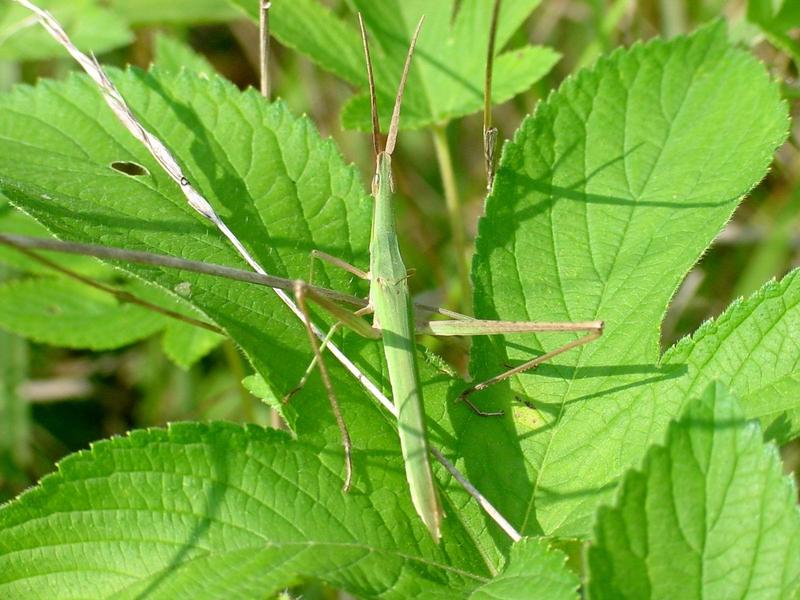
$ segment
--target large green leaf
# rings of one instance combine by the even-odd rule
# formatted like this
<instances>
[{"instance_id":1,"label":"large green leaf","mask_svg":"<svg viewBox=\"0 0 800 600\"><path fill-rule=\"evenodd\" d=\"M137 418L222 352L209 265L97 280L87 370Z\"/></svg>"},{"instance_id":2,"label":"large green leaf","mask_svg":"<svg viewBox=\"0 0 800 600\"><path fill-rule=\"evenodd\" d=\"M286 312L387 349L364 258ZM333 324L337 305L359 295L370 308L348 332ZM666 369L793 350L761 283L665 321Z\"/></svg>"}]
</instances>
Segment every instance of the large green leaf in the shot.
<instances>
[{"instance_id":1,"label":"large green leaf","mask_svg":"<svg viewBox=\"0 0 800 600\"><path fill-rule=\"evenodd\" d=\"M147 125L158 133L181 160L187 173L268 271L280 276L307 277L309 252L315 247L363 265L366 252L371 207L354 168L345 166L331 142L321 140L308 119L292 117L283 104L268 105L255 91L241 92L220 77L203 78L187 73L131 72L115 75L121 91ZM247 268L218 232L188 208L178 187L116 120L91 83L78 76L63 84L45 83L35 88L20 87L0 101L4 105L0 119L0 177L9 196L59 236L175 255ZM121 265L124 269L189 302L233 337L280 397L297 384L312 356L302 327L269 290L215 278L167 270ZM323 440L339 438L315 378L306 396L318 409L308 411L307 433ZM363 419L370 432L386 419L372 404L356 404L351 410L368 410ZM124 175L111 167L116 162L132 162L144 166L148 174L136 177ZM348 276L334 271L331 278L319 280L344 290L351 289ZM385 438L370 436L378 451L397 447ZM345 406L347 422L360 419ZM345 379L342 393L353 383Z\"/></svg>"},{"instance_id":2,"label":"large green leaf","mask_svg":"<svg viewBox=\"0 0 800 600\"><path fill-rule=\"evenodd\" d=\"M127 44L132 41L132 35L124 21L112 12L105 8L96 0L37 0L36 4L52 13L61 22L76 45L83 50L101 53ZM66 55L66 51L41 28L29 10L10 0L6 0L0 4L0 59L17 60L37 60Z\"/></svg>"},{"instance_id":3,"label":"large green leaf","mask_svg":"<svg viewBox=\"0 0 800 600\"><path fill-rule=\"evenodd\" d=\"M307 120L293 118L282 104L268 105L253 91L242 93L220 78L202 79L190 73L157 75L134 71L116 75L120 89L147 125L159 133L182 160L190 176L269 271L279 275L306 275L310 249L322 248L351 260L365 252L370 208L354 169L345 166L330 142L322 142ZM94 86L79 76L63 84L46 83L34 88L21 87L3 98L1 172L9 195L58 234L73 238L177 255L212 262L245 266L219 234L186 206L179 189L109 112ZM276 371L289 389L298 381L310 354L302 329L268 290L188 273L124 265L125 269L186 300L220 324L243 334L236 338L260 368L274 354L285 359ZM110 166L122 161L144 165L148 174L136 177L124 175ZM347 290L347 278L340 275L332 282Z\"/></svg>"},{"instance_id":4,"label":"large green leaf","mask_svg":"<svg viewBox=\"0 0 800 600\"><path fill-rule=\"evenodd\" d=\"M209 425L179 424L164 430L133 431L128 437L102 442L61 462L58 472L45 478L39 486L0 510L0 596L7 598L231 598L265 597L308 578L322 580L364 598L452 598L456 590L470 590L488 579L480 564L464 560L464 551L455 540L436 545L412 513L407 513L401 490L375 489L360 480L347 496L341 491L341 478L320 460L317 450L293 441L280 432L218 423Z\"/></svg>"},{"instance_id":5,"label":"large green leaf","mask_svg":"<svg viewBox=\"0 0 800 600\"><path fill-rule=\"evenodd\" d=\"M368 0L351 0L351 8L362 13L370 35L378 98L384 126L388 124L409 43L418 20L424 14L425 20L405 94L401 124L402 128L420 128L476 112L483 107L483 85L492 3L485 0L463 0L456 11L456 0L386 0L379 2ZM307 55L318 64L361 89L366 90L366 69L354 16L349 24L334 15L317 0L294 0L290 2L274 2L270 15L271 32L281 42ZM501 53L513 34L541 0L506 0L502 5L497 38L497 55L493 84L494 101L502 102L528 89L551 69L559 57L557 53L547 48L528 46ZM345 126L366 129L370 126L369 101L361 94L345 107L343 118ZM234 0L254 19L258 19L258 4L247 0Z\"/></svg>"},{"instance_id":6,"label":"large green leaf","mask_svg":"<svg viewBox=\"0 0 800 600\"><path fill-rule=\"evenodd\" d=\"M616 480L631 465L637 464L648 445L660 440L670 419L680 414L686 399L699 395L715 378L723 381L740 396L748 418L759 418L770 437L784 444L800 434L800 348L795 333L800 327L800 271L794 271L779 283L771 282L746 301L737 301L720 317L703 325L691 338L686 338L663 355L658 365L634 365L615 374L610 368L610 388L569 397L590 402L585 410L596 411L580 417L567 409L555 427L566 431L554 431L553 448L544 477L557 477L561 468L568 474L550 489L536 493L541 526L548 531L570 531L582 536L588 529L598 499L609 498ZM541 427L526 407L516 409L521 428L525 426L526 415L533 431ZM534 401L532 405L543 411L553 411L554 407ZM499 451L497 437L487 442L496 456ZM595 487L587 490L583 486L594 481ZM572 435L573 439L560 439L560 435ZM572 488L574 497L566 493Z\"/></svg>"},{"instance_id":7,"label":"large green leaf","mask_svg":"<svg viewBox=\"0 0 800 600\"><path fill-rule=\"evenodd\" d=\"M754 313L743 333L698 341L696 358L686 365L680 357L659 368L659 324L681 279L730 217L743 196L764 176L774 151L787 136L787 112L766 72L752 56L728 45L725 26L716 23L691 36L668 42L656 41L616 53L569 80L528 118L504 151L494 190L480 224L474 268L476 313L483 317L522 320L606 320L606 334L594 343L473 398L485 407L510 409L513 420L466 420L458 427L467 473L524 532L585 536L598 501L609 496L619 476L661 435L693 383L718 376L738 390L760 390L798 371L798 346L780 335L798 321L794 303L776 297ZM505 347L487 340L475 340L472 369L480 379L531 357L531 349L553 348L570 337L550 334L518 338ZM770 318L779 323L772 336L756 333ZM750 363L771 365L769 370L748 369ZM734 328L737 318L725 321Z\"/></svg>"},{"instance_id":8,"label":"large green leaf","mask_svg":"<svg viewBox=\"0 0 800 600\"><path fill-rule=\"evenodd\" d=\"M774 447L764 447L760 429L747 422L736 400L719 384L711 384L699 399L690 403L681 419L670 428L665 444L649 451L641 469L627 473L614 507L600 510L595 531L595 541L587 556L592 578L589 588L592 599L630 599L775 598L794 598L800 583L800 512L797 507L797 489L783 474L781 460Z\"/></svg>"}]
</instances>

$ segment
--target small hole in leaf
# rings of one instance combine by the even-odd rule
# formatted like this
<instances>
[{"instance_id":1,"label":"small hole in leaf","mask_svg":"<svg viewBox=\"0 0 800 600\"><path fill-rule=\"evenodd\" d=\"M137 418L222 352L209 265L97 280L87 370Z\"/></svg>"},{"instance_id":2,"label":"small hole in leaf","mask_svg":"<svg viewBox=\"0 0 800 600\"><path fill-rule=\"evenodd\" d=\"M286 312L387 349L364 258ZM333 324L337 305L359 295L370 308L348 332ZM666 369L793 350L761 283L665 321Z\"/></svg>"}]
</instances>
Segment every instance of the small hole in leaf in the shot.
<instances>
[{"instance_id":1,"label":"small hole in leaf","mask_svg":"<svg viewBox=\"0 0 800 600\"><path fill-rule=\"evenodd\" d=\"M125 161L114 161L110 166L115 170L121 173L134 177L146 175L149 175L148 169L136 163Z\"/></svg>"}]
</instances>

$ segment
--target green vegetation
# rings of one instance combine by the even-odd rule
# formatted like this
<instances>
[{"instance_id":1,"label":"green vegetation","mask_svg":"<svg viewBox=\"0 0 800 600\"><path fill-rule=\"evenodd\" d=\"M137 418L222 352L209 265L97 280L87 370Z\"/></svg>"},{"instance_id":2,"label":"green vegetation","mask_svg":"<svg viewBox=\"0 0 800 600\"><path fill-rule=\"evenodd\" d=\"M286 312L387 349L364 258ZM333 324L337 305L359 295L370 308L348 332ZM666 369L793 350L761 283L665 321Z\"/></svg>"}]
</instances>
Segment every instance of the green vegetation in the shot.
<instances>
[{"instance_id":1,"label":"green vegetation","mask_svg":"<svg viewBox=\"0 0 800 600\"><path fill-rule=\"evenodd\" d=\"M370 35L381 121L386 129L413 26L427 12L409 79L394 166L399 241L415 300L509 321L605 321L603 337L470 397L479 407L505 416L483 419L458 400L467 371L477 383L579 337L569 331L479 338L468 344L421 336L418 357L430 440L522 536L516 542L439 462L432 465L446 516L438 545L413 509L394 418L329 354L324 355L353 445L353 488L345 494L342 440L318 370L288 404L281 401L300 381L313 355L303 325L268 288L186 270L0 246L0 499L0 596L12 598L190 598L335 597L339 589L361 598L792 598L800 587L800 514L795 483L800 425L800 281L796 270L800 159L790 118L797 99L797 13L791 2L676 2L662 12L664 2L504 0L500 15L492 100L503 144L493 188L487 198L480 113L491 7L486 1L272 1L273 91L286 100L267 101L256 91L258 55L258 1L153 3L140 0L45 2L82 50L103 52L100 61L140 122L162 140L195 186L268 274L308 280L311 250L321 250L366 270L372 213L370 182L375 166L369 129L366 71L354 11L361 9ZM110 111L96 85L74 65L21 6L0 2L0 75L0 232L115 247L249 269L218 229L189 208L179 186ZM385 394L391 389L381 345L342 329L332 340ZM314 284L364 298L369 284L329 265L315 268ZM335 319L312 305L313 320L325 331ZM466 251L472 266L468 283L458 272ZM279 414L286 431L269 428Z\"/></svg>"}]
</instances>

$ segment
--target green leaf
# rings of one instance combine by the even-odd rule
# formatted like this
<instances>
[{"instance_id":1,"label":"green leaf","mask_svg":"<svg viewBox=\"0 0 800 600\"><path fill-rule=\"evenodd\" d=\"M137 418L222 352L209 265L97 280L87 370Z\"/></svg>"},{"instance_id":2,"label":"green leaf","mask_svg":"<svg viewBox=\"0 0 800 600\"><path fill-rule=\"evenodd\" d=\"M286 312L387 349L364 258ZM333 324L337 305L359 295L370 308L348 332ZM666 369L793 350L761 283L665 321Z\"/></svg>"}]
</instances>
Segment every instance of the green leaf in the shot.
<instances>
[{"instance_id":1,"label":"green leaf","mask_svg":"<svg viewBox=\"0 0 800 600\"><path fill-rule=\"evenodd\" d=\"M565 567L566 556L558 550L554 550L542 539L524 538L512 547L507 565L502 573L477 589L468 596L469 600L526 600L534 597L540 600L557 600L576 599L579 582L578 578Z\"/></svg>"},{"instance_id":2,"label":"green leaf","mask_svg":"<svg viewBox=\"0 0 800 600\"><path fill-rule=\"evenodd\" d=\"M201 359L207 355L224 341L224 337L214 332L181 322L176 321L169 324L165 332L162 345L165 352L170 359L181 368L188 369Z\"/></svg>"},{"instance_id":3,"label":"green leaf","mask_svg":"<svg viewBox=\"0 0 800 600\"><path fill-rule=\"evenodd\" d=\"M221 77L201 78L187 71L177 73L110 72L141 120L159 135L182 162L185 171L270 274L306 278L310 251L318 248L353 263L365 264L372 209L355 168L346 166L331 142L322 140L307 118L294 118L282 103L268 104L253 90L242 92ZM178 187L146 151L116 120L91 82L77 76L64 83L43 82L36 88L19 87L0 98L0 184L9 198L45 224L59 237L179 256L190 259L248 268L214 227L189 209ZM313 355L303 327L268 289L213 277L143 266L117 265L125 271L154 284L170 295L178 295L237 342L261 375L282 395L297 385ZM303 395L295 399L307 417L297 428L320 441L338 444L339 434L316 375ZM365 437L352 430L353 438L383 452L398 449L394 435L376 436L374 427L390 423L373 402L351 403L343 408L349 424L363 419ZM355 290L347 274L333 270L319 282L342 290ZM110 166L121 160L142 165L148 174L134 177L118 172ZM371 357L379 365L380 346L358 340L351 352ZM356 383L337 372L337 388L343 396L360 397ZM341 466L341 456L329 455L328 460Z\"/></svg>"},{"instance_id":4,"label":"green leaf","mask_svg":"<svg viewBox=\"0 0 800 600\"><path fill-rule=\"evenodd\" d=\"M800 43L791 36L791 31L800 27L800 5L794 0L748 0L747 19L761 28L770 40L777 46L790 54L796 63L800 65Z\"/></svg>"},{"instance_id":5,"label":"green leaf","mask_svg":"<svg viewBox=\"0 0 800 600\"><path fill-rule=\"evenodd\" d=\"M413 514L406 511L402 490L377 489L360 480L346 496L341 490L341 478L320 460L317 449L289 440L285 434L252 426L245 428L223 423L173 425L167 430L134 431L127 437L102 442L61 462L57 473L46 477L39 486L0 510L0 597L74 598L79 597L148 598L265 597L307 579L321 580L363 598L452 598L452 589L470 589L486 581L486 574L461 560L463 553L455 539L436 546Z\"/></svg>"},{"instance_id":6,"label":"green leaf","mask_svg":"<svg viewBox=\"0 0 800 600\"><path fill-rule=\"evenodd\" d=\"M591 573L589 589L593 599L787 598L795 597L800 581L800 513L796 505L797 491L791 480L784 477L780 458L774 446L764 447L760 429L747 422L737 402L721 384L711 384L700 398L690 403L681 419L670 427L664 446L651 448L641 469L626 474L614 507L599 510L593 545L587 556Z\"/></svg>"},{"instance_id":7,"label":"green leaf","mask_svg":"<svg viewBox=\"0 0 800 600\"><path fill-rule=\"evenodd\" d=\"M99 54L129 44L133 38L124 21L101 5L97 0L37 0L36 4L52 13L61 23L75 44L84 51L91 51ZM43 30L32 16L30 11L14 2L7 1L0 4L0 59L13 60L38 60L67 56L66 51Z\"/></svg>"},{"instance_id":8,"label":"green leaf","mask_svg":"<svg viewBox=\"0 0 800 600\"><path fill-rule=\"evenodd\" d=\"M206 58L192 49L189 45L165 34L156 35L154 46L155 62L160 69L177 73L184 68L199 74L210 76L216 72L214 68Z\"/></svg>"},{"instance_id":9,"label":"green leaf","mask_svg":"<svg viewBox=\"0 0 800 600\"><path fill-rule=\"evenodd\" d=\"M742 406L748 418L758 418L769 437L782 444L800 436L800 346L794 333L800 325L800 270L795 270L781 281L768 283L749 299L735 302L716 320L707 322L692 337L683 340L665 354L662 360L662 372L686 372L681 378L663 382L649 390L648 403L672 399L672 406L680 406L679 396L696 395L715 379L723 380L741 400Z\"/></svg>"},{"instance_id":10,"label":"green leaf","mask_svg":"<svg viewBox=\"0 0 800 600\"><path fill-rule=\"evenodd\" d=\"M115 349L145 338L164 327L166 318L136 305L120 304L112 295L76 282L59 279L40 278L14 281L0 286L0 327L34 341L60 346L98 350Z\"/></svg>"},{"instance_id":11,"label":"green leaf","mask_svg":"<svg viewBox=\"0 0 800 600\"><path fill-rule=\"evenodd\" d=\"M130 24L139 26L160 23L187 24L226 22L241 17L240 12L224 0L171 0L167 2L160 0L106 0L106 5Z\"/></svg>"},{"instance_id":12,"label":"green leaf","mask_svg":"<svg viewBox=\"0 0 800 600\"><path fill-rule=\"evenodd\" d=\"M729 369L719 362L707 364L699 351L694 366L671 361L659 368L659 324L681 279L725 224L744 195L765 175L773 153L787 136L787 109L763 67L750 55L729 45L724 25L716 24L671 42L655 41L613 54L569 80L528 118L505 148L494 189L481 222L473 271L476 313L481 317L517 320L578 321L600 318L607 324L603 338L473 398L485 408L511 410L514 420L464 419L457 427L467 475L523 532L585 537L597 503L611 494L618 478L662 435L670 418L679 413L687 387L703 378L737 379L736 387L756 390L798 369L797 345L771 338L759 347L759 337L749 332L752 354L730 343L716 351L732 360ZM570 339L567 334L510 337L508 345L478 338L473 345L472 369L479 381ZM773 361L775 370L767 374L743 367L755 353L759 364ZM777 360L773 349L783 344L786 352ZM775 311L782 301L778 299L763 308ZM738 365L748 378L736 377ZM750 332L762 325L754 320Z\"/></svg>"},{"instance_id":13,"label":"green leaf","mask_svg":"<svg viewBox=\"0 0 800 600\"><path fill-rule=\"evenodd\" d=\"M261 400L273 410L277 412L283 421L293 431L297 429L297 412L293 407L291 402L283 402L273 388L260 375L256 374L243 378L242 383L243 387L255 397Z\"/></svg>"},{"instance_id":14,"label":"green leaf","mask_svg":"<svg viewBox=\"0 0 800 600\"><path fill-rule=\"evenodd\" d=\"M381 2L353 0L352 8L362 13L369 32L379 105L384 126L388 124L409 43L418 20L424 13L425 19L404 99L401 128L422 128L479 111L483 105L483 85L492 3L484 0L462 0L457 11L455 0L385 0ZM273 35L284 44L306 54L319 65L365 91L367 87L366 68L354 16L346 24L316 0L298 0L291 2L275 2L271 11L270 22ZM492 91L495 103L503 102L528 89L551 69L560 56L549 48L526 46L497 55ZM541 0L506 0L502 5L497 38L498 53L507 45L511 37ZM355 97L344 109L343 122L346 127L366 130L370 128L369 103L365 95ZM258 19L258 4L245 0L234 0L254 19Z\"/></svg>"}]
</instances>

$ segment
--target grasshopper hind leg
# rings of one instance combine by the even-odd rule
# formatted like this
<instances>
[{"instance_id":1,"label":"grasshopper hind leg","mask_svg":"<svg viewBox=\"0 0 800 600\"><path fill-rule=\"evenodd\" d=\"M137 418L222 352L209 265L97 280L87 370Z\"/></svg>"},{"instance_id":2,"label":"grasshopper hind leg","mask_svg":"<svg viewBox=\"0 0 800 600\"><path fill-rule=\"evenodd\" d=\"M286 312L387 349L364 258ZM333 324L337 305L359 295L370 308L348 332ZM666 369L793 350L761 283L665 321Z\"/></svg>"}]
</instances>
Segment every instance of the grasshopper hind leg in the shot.
<instances>
[{"instance_id":1,"label":"grasshopper hind leg","mask_svg":"<svg viewBox=\"0 0 800 600\"><path fill-rule=\"evenodd\" d=\"M503 416L505 411L483 411L469 398L472 394L484 390L513 376L536 368L540 365L565 352L592 342L601 336L603 332L602 322L598 322L597 326L593 328L588 328L588 333L551 351L530 360L516 367L507 370L491 378L466 389L459 395L458 400L464 402L474 412L479 416L490 417Z\"/></svg>"}]
</instances>

